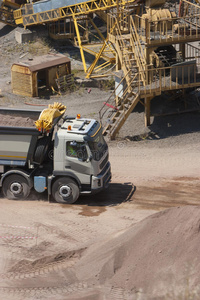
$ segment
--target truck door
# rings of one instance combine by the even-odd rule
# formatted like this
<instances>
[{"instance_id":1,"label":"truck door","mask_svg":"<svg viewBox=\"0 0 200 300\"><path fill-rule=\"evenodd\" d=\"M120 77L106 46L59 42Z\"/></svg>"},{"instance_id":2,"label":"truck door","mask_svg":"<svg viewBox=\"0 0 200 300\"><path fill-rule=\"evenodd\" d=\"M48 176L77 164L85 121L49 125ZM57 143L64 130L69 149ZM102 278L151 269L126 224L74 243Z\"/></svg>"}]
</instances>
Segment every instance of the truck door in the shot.
<instances>
[{"instance_id":1,"label":"truck door","mask_svg":"<svg viewBox=\"0 0 200 300\"><path fill-rule=\"evenodd\" d=\"M71 140L73 141L66 141L66 155L65 166L65 170L70 170L77 174L78 177L85 175L86 175L87 181L90 180L90 176L92 173L92 166L91 162L89 158L88 150L86 144L83 142L78 142Z\"/></svg>"}]
</instances>

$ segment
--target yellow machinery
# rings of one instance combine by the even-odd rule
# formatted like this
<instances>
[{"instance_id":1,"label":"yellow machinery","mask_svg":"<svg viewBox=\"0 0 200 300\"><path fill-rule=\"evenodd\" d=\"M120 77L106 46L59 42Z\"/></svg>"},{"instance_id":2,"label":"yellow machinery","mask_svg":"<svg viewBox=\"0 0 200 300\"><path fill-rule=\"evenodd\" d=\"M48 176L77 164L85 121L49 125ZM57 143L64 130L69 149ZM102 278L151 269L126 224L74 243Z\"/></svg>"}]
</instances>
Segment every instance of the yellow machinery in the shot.
<instances>
[{"instance_id":1,"label":"yellow machinery","mask_svg":"<svg viewBox=\"0 0 200 300\"><path fill-rule=\"evenodd\" d=\"M17 25L15 21L14 16L13 14L15 10L20 9L21 6L26 4L30 0L3 0L1 1L0 2L0 22L2 22L8 25L15 26ZM37 0L32 0L32 2L35 2L39 0Z\"/></svg>"},{"instance_id":2,"label":"yellow machinery","mask_svg":"<svg viewBox=\"0 0 200 300\"><path fill-rule=\"evenodd\" d=\"M120 6L127 15L127 11L131 12L135 7L138 0L91 0L87 1L79 0L60 0L59 2L54 0L48 0L46 1L39 1L35 3L27 3L19 9L14 12L14 17L16 25L21 24L25 27L44 23L49 25L49 30L51 38L61 38L65 37L69 38L75 42L75 45L79 46L84 69L85 72L88 78L93 76L93 73L107 69L115 63L115 50L106 37L101 32L95 24L93 20L94 13L98 15L105 20L107 17L107 13L113 10L119 10ZM89 68L86 66L85 51L95 56L95 60ZM89 27L94 28L96 32L93 36L95 43L89 41L88 37ZM105 61L98 67L97 63L101 58Z\"/></svg>"},{"instance_id":3,"label":"yellow machinery","mask_svg":"<svg viewBox=\"0 0 200 300\"><path fill-rule=\"evenodd\" d=\"M16 24L13 15L13 11L20 8L20 4L16 1L2 0L4 1L0 2L0 21L8 25L15 26L16 26Z\"/></svg>"},{"instance_id":4,"label":"yellow machinery","mask_svg":"<svg viewBox=\"0 0 200 300\"><path fill-rule=\"evenodd\" d=\"M36 122L35 120L35 125L38 130L42 132L50 131L53 126L54 120L61 116L65 113L66 109L66 106L65 106L60 103L56 102L52 105L48 105L50 106L48 108L43 110L40 115L38 120Z\"/></svg>"},{"instance_id":5,"label":"yellow machinery","mask_svg":"<svg viewBox=\"0 0 200 300\"><path fill-rule=\"evenodd\" d=\"M110 19L108 23L109 28L108 39L114 46L116 50L116 59L118 69L122 71L124 75L113 93L105 103L100 111L100 116L104 129L104 134L114 139L128 117L138 102L143 104L145 112L145 122L146 126L150 125L150 107L151 99L166 92L172 92L181 91L182 93L189 88L196 88L200 86L200 50L194 42L200 41L200 6L189 1L183 0L181 5L184 7L184 14L178 16L175 9L171 10L163 6L163 0L160 5L156 5L156 1L152 2L147 0L144 7L139 12L129 16L128 26L128 30L123 30L121 15L117 18L116 14L110 14Z\"/></svg>"}]
</instances>

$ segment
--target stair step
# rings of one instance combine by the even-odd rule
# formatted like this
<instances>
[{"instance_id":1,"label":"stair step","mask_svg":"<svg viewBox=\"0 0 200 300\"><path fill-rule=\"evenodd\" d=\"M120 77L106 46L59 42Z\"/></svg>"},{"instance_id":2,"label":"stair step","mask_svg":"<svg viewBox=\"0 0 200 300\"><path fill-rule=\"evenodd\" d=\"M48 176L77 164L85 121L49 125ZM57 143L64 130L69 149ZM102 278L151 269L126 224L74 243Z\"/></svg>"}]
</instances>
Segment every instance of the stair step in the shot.
<instances>
[{"instance_id":1,"label":"stair step","mask_svg":"<svg viewBox=\"0 0 200 300\"><path fill-rule=\"evenodd\" d=\"M136 59L134 58L124 58L125 61L136 62Z\"/></svg>"},{"instance_id":2,"label":"stair step","mask_svg":"<svg viewBox=\"0 0 200 300\"><path fill-rule=\"evenodd\" d=\"M128 104L132 103L133 99L126 99L124 102L124 104Z\"/></svg>"},{"instance_id":3,"label":"stair step","mask_svg":"<svg viewBox=\"0 0 200 300\"><path fill-rule=\"evenodd\" d=\"M116 116L118 117L115 117L112 119L113 123L112 123L113 125L115 121L116 123L116 120L118 120L120 116Z\"/></svg>"},{"instance_id":4,"label":"stair step","mask_svg":"<svg viewBox=\"0 0 200 300\"><path fill-rule=\"evenodd\" d=\"M122 34L121 37L123 39L130 39L131 35L127 33L126 34Z\"/></svg>"},{"instance_id":5,"label":"stair step","mask_svg":"<svg viewBox=\"0 0 200 300\"><path fill-rule=\"evenodd\" d=\"M126 54L129 55L133 55L134 54L133 51L128 50L124 49L123 49Z\"/></svg>"}]
</instances>

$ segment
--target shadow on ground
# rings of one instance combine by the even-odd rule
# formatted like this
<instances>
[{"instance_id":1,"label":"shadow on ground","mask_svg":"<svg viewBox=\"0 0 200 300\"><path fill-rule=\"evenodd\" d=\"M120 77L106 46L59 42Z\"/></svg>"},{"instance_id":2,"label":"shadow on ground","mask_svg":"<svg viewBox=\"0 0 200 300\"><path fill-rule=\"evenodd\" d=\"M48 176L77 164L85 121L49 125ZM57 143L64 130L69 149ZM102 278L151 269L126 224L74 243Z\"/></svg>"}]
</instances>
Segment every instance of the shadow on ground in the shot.
<instances>
[{"instance_id":1,"label":"shadow on ground","mask_svg":"<svg viewBox=\"0 0 200 300\"><path fill-rule=\"evenodd\" d=\"M190 133L196 133L200 132L200 124L199 120L200 114L200 94L198 90L190 92L184 95L181 92L168 95L163 94L152 99L151 104L151 122L150 126L145 128L143 123L138 123L141 128L141 132L139 135L135 135L125 136L125 139L132 141L148 140L157 139L164 139L170 137L182 135ZM138 104L132 113L136 113L136 118L138 113L144 115L144 107L140 102Z\"/></svg>"},{"instance_id":2,"label":"shadow on ground","mask_svg":"<svg viewBox=\"0 0 200 300\"><path fill-rule=\"evenodd\" d=\"M200 113L198 112L194 112L192 113L187 113L174 115L154 117L153 123L151 124L150 129L151 131L156 133L158 139L159 138L166 138L170 136L176 136L189 133L199 132L200 130Z\"/></svg>"},{"instance_id":3,"label":"shadow on ground","mask_svg":"<svg viewBox=\"0 0 200 300\"><path fill-rule=\"evenodd\" d=\"M196 111L197 112L192 112L177 114L161 116L155 116L152 123L151 124L144 132L138 135L128 135L124 137L125 139L129 141L133 141L152 140L165 139L169 137L174 137L186 134L196 133L200 133L200 112Z\"/></svg>"},{"instance_id":4,"label":"shadow on ground","mask_svg":"<svg viewBox=\"0 0 200 300\"><path fill-rule=\"evenodd\" d=\"M1 29L0 30L0 37L1 37L8 34L9 33L13 30L14 30L14 27L8 26L10 25L6 25Z\"/></svg>"},{"instance_id":5,"label":"shadow on ground","mask_svg":"<svg viewBox=\"0 0 200 300\"><path fill-rule=\"evenodd\" d=\"M136 187L130 182L122 184L123 183L111 183L108 188L97 194L92 195L88 196L82 196L78 199L74 205L79 205L98 206L114 206L120 204L123 202L131 201L130 200L134 193L136 189Z\"/></svg>"}]
</instances>

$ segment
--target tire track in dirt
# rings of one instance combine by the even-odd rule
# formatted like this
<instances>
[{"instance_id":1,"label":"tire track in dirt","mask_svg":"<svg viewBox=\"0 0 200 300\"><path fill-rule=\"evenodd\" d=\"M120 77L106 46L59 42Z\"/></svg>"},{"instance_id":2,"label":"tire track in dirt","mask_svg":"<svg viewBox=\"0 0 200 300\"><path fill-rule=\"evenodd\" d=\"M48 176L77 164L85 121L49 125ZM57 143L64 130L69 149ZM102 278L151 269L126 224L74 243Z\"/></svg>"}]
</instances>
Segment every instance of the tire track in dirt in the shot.
<instances>
[{"instance_id":1,"label":"tire track in dirt","mask_svg":"<svg viewBox=\"0 0 200 300\"><path fill-rule=\"evenodd\" d=\"M95 293L97 297L104 294L104 299L127 300L134 299L138 299L138 292L135 298L133 293L131 296L129 292L122 288L111 286L97 286L94 284L89 284L85 282L80 282L75 284L55 286L39 287L22 287L18 288L12 287L5 288L7 287L0 287L0 291L2 296L6 297L11 296L6 300L15 300L15 297L21 297L29 300L42 299L50 299L48 298L55 295L58 296L67 297L66 299L71 296L76 295L78 292L80 298L80 293L85 293L93 295L93 297Z\"/></svg>"},{"instance_id":2,"label":"tire track in dirt","mask_svg":"<svg viewBox=\"0 0 200 300\"><path fill-rule=\"evenodd\" d=\"M76 284L65 286L67 285L57 286L37 287L0 287L1 294L8 295L8 294L14 297L19 296L29 297L30 300L33 297L48 297L52 295L67 293L70 294L74 292L89 289L93 288L87 285L87 283L82 282Z\"/></svg>"},{"instance_id":3,"label":"tire track in dirt","mask_svg":"<svg viewBox=\"0 0 200 300\"><path fill-rule=\"evenodd\" d=\"M0 282L2 283L4 279L25 279L42 276L52 272L58 272L59 270L71 268L79 261L81 254L84 252L85 248L74 251L72 251L55 255L48 257L36 260L32 262L28 261L29 262L23 261L25 260L20 261L11 268L11 271L9 271L5 273L1 273L0 276ZM20 271L14 271L19 269L21 269L19 268L23 269ZM52 262L48 262L48 260L52 260Z\"/></svg>"}]
</instances>

